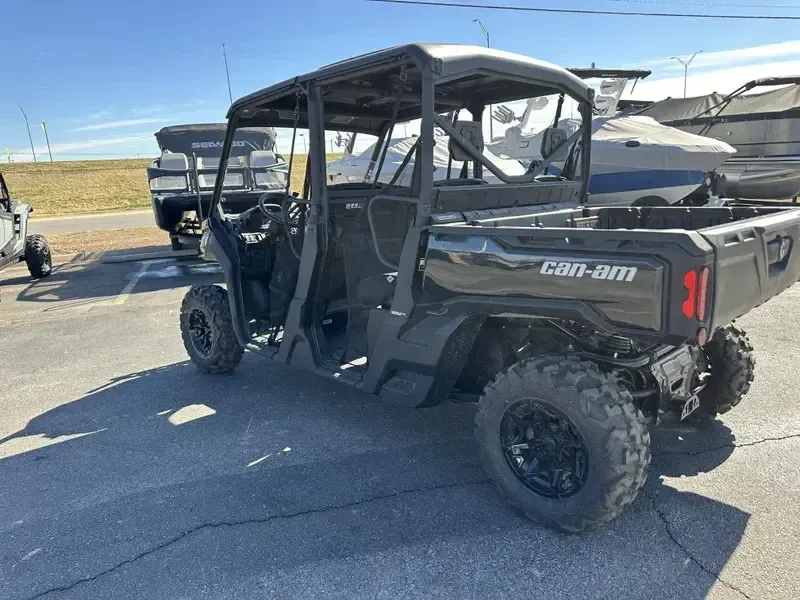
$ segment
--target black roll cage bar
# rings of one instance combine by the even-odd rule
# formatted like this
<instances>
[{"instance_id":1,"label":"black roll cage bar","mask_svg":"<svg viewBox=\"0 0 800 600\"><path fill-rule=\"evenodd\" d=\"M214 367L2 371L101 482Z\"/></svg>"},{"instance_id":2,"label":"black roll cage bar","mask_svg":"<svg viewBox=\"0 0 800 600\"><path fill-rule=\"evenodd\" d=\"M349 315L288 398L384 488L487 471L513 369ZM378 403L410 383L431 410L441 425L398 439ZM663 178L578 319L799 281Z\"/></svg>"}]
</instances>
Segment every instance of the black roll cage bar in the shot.
<instances>
[{"instance_id":1,"label":"black roll cage bar","mask_svg":"<svg viewBox=\"0 0 800 600\"><path fill-rule=\"evenodd\" d=\"M427 217L433 180L432 165L432 143L424 143L426 138L433 142L433 126L441 128L469 153L479 166L486 168L504 183L530 183L552 162L560 149L575 142L580 138L581 147L588 148L591 142L591 128L585 125L591 122L593 106L591 101L572 94L555 83L527 80L532 84L539 83L548 87L551 93L557 92L568 95L579 103L582 125L552 156L535 170L520 176L508 176L489 161L455 130L449 120L435 112L433 103L437 82L423 74L421 94L423 101L420 107L422 125L419 138L418 150L422 150L421 163L422 170L418 173L422 189L417 190L418 217ZM230 115L220 159L218 176L215 182L211 216L221 216L218 211L219 201L224 191L222 175L229 156L232 140L245 109L240 107ZM311 106L312 102L320 102L315 111L322 115L324 100L321 93L316 101L312 98L314 89L321 89L321 82L311 80L303 83L295 82L295 90L306 97L308 113L312 113ZM392 114L379 132L372 159L373 165L382 157L387 135L397 119L398 99ZM325 164L322 160L322 173L315 173L310 163L307 173L313 195L316 188L328 185L324 174ZM589 160L584 160L580 174L583 186L579 196L584 197L588 187L590 167ZM467 107L473 114L473 118L481 116L480 106ZM311 129L314 124L308 114L309 139L314 136ZM498 73L502 77L519 81L519 77ZM327 212L327 207L319 207L318 212ZM332 83L344 77L338 77L325 83ZM424 99L426 95L430 97L427 107ZM398 69L405 68L398 62ZM324 119L320 119L320 124L324 126ZM366 133L376 134L372 131L362 131ZM309 204L316 204L312 199Z\"/></svg>"}]
</instances>

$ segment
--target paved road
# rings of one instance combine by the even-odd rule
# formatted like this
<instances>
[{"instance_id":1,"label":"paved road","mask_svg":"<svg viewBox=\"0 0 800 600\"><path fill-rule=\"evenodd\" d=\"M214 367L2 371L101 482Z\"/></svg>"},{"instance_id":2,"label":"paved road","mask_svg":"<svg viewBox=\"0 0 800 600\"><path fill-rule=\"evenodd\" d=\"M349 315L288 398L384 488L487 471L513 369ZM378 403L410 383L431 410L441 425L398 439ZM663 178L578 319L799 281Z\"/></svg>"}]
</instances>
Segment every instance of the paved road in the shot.
<instances>
[{"instance_id":1,"label":"paved road","mask_svg":"<svg viewBox=\"0 0 800 600\"><path fill-rule=\"evenodd\" d=\"M30 233L44 234L45 235L59 233L73 233L99 230L150 227L155 226L152 210L130 211L61 217L48 217L40 218L32 217L29 222Z\"/></svg>"},{"instance_id":2,"label":"paved road","mask_svg":"<svg viewBox=\"0 0 800 600\"><path fill-rule=\"evenodd\" d=\"M186 363L176 324L179 302L188 284L219 279L213 267L152 263L143 273L139 264L63 266L49 279L32 285L22 268L0 273L0 338L4 352L0 411L0 598L476 598L795 599L800 597L800 460L800 371L797 367L799 285L741 320L757 345L758 375L746 402L723 419L699 429L673 428L654 432L654 462L644 493L614 523L584 535L565 535L534 525L503 504L480 470L471 438L472 406L448 404L419 412L385 405L359 392L247 355L233 376L202 376Z\"/></svg>"}]
</instances>

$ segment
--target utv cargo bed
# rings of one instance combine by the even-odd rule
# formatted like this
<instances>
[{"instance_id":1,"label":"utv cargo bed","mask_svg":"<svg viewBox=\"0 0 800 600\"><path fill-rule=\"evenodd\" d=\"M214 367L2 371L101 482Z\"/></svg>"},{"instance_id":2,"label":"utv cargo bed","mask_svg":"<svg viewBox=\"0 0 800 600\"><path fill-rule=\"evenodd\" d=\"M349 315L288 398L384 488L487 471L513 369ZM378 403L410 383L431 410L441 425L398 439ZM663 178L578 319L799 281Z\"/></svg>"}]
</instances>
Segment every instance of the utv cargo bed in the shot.
<instances>
[{"instance_id":1,"label":"utv cargo bed","mask_svg":"<svg viewBox=\"0 0 800 600\"><path fill-rule=\"evenodd\" d=\"M794 284L800 275L800 253L796 248L800 231L800 210L775 207L675 207L605 208L601 207L532 212L530 208L501 209L435 216L425 262L424 288L428 302L451 306L492 301L493 297L517 298L521 313L550 315L557 305L565 318L586 319L611 332L655 338L677 344L703 336L751 310Z\"/></svg>"}]
</instances>

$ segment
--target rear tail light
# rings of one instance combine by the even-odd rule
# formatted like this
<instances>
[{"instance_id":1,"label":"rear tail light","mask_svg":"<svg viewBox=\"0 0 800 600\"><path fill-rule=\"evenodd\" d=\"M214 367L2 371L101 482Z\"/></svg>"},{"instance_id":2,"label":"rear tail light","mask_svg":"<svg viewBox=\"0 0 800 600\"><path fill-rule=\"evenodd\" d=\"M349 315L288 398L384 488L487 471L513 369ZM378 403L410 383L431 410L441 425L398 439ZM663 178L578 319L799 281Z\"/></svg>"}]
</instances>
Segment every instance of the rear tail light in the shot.
<instances>
[{"instance_id":1,"label":"rear tail light","mask_svg":"<svg viewBox=\"0 0 800 600\"><path fill-rule=\"evenodd\" d=\"M703 267L699 273L697 288L697 301L696 316L698 320L704 320L706 316L707 294L709 271L708 267Z\"/></svg>"},{"instance_id":2,"label":"rear tail light","mask_svg":"<svg viewBox=\"0 0 800 600\"><path fill-rule=\"evenodd\" d=\"M687 296L682 305L682 311L685 316L690 319L694 318L696 307L696 299L697 275L694 270L689 270L684 276L683 284L687 292Z\"/></svg>"},{"instance_id":3,"label":"rear tail light","mask_svg":"<svg viewBox=\"0 0 800 600\"><path fill-rule=\"evenodd\" d=\"M693 270L687 271L684 276L683 283L686 290L686 297L682 304L682 312L685 317L702 321L706 318L707 310L707 298L709 271L708 267L703 267L697 273Z\"/></svg>"}]
</instances>

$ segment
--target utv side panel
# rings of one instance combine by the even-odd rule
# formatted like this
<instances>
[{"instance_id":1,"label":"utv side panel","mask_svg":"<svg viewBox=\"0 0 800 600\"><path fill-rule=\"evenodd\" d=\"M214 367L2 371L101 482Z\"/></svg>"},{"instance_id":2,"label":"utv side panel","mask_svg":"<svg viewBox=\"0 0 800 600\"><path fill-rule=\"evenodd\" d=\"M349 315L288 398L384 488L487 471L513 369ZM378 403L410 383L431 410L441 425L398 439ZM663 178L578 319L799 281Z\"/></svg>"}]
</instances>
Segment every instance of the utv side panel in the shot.
<instances>
[{"instance_id":1,"label":"utv side panel","mask_svg":"<svg viewBox=\"0 0 800 600\"><path fill-rule=\"evenodd\" d=\"M432 226L425 266L425 300L433 304L444 303L466 295L476 299L505 296L542 300L575 301L585 305L585 312L599 314L622 334L656 337L678 345L694 337L701 326L710 331L753 309L796 282L800 273L800 257L794 249L800 239L800 210L763 209L729 209L635 208L615 209L601 208L567 210L497 219L474 220L471 226L461 224ZM690 271L697 275L705 267L709 272L706 312L701 319L685 314L684 303L689 293L685 278Z\"/></svg>"},{"instance_id":2,"label":"utv side panel","mask_svg":"<svg viewBox=\"0 0 800 600\"><path fill-rule=\"evenodd\" d=\"M525 298L556 298L593 303L606 319L621 326L642 328L656 332L662 327L661 301L667 263L649 256L569 251L542 251L537 248L514 247L502 237L477 236L451 236L437 232L430 237L426 262L426 288L432 295L447 299L448 294Z\"/></svg>"}]
</instances>

